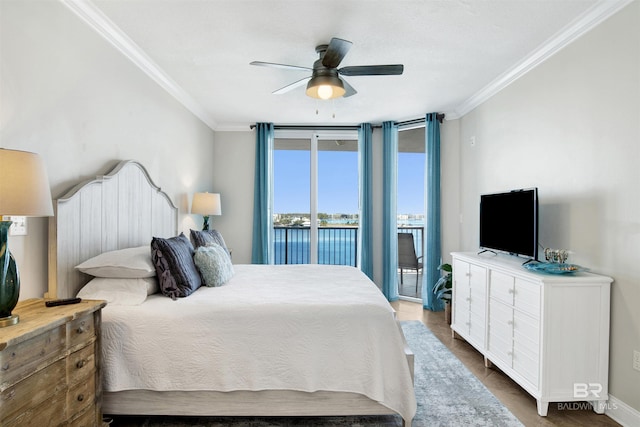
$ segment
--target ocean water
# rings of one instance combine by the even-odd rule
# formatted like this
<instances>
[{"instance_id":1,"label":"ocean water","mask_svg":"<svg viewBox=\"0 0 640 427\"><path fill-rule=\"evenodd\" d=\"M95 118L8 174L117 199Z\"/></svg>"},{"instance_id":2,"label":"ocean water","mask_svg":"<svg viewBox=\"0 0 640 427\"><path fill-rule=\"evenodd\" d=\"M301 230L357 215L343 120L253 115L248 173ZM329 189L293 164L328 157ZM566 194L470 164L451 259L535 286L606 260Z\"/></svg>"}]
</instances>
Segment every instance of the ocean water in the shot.
<instances>
[{"instance_id":1,"label":"ocean water","mask_svg":"<svg viewBox=\"0 0 640 427\"><path fill-rule=\"evenodd\" d=\"M358 229L354 227L347 227L343 228L318 228L318 264L346 265L357 266L357 237ZM275 264L299 264L310 263L310 229L304 227L276 228L274 238Z\"/></svg>"}]
</instances>

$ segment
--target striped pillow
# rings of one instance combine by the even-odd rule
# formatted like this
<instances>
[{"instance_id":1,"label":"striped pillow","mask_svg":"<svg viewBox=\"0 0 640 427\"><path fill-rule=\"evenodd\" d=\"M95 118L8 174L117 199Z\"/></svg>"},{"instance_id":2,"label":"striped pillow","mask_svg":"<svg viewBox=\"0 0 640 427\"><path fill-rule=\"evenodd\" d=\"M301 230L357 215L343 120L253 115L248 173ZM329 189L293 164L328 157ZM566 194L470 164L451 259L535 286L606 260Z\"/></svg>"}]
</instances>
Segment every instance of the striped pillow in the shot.
<instances>
[{"instance_id":1,"label":"striped pillow","mask_svg":"<svg viewBox=\"0 0 640 427\"><path fill-rule=\"evenodd\" d=\"M191 242L195 250L196 249L202 246L209 246L213 244L216 244L224 248L227 253L229 253L224 240L220 232L214 229L210 230L206 230L200 231L191 229L190 234Z\"/></svg>"},{"instance_id":2,"label":"striped pillow","mask_svg":"<svg viewBox=\"0 0 640 427\"><path fill-rule=\"evenodd\" d=\"M179 236L166 239L164 238L153 237L151 244L151 249L152 261L155 267L161 292L165 295L175 299L188 296L201 286L201 278L193 260L194 249L189 240L182 232Z\"/></svg>"}]
</instances>

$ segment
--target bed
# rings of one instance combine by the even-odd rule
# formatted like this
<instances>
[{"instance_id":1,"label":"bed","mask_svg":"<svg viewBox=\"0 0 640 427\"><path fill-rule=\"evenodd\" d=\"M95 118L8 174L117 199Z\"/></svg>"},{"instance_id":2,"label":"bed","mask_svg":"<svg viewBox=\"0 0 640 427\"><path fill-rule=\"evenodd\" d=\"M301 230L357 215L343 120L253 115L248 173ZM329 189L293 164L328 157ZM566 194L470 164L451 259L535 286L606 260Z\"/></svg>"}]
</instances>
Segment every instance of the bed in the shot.
<instances>
[{"instance_id":1,"label":"bed","mask_svg":"<svg viewBox=\"0 0 640 427\"><path fill-rule=\"evenodd\" d=\"M397 413L408 426L417 409L413 387L413 358L391 307L374 284L358 269L346 266L292 265L286 266L232 265L233 274L223 286L202 286L184 298L168 298L163 292L152 292L131 304L114 300L105 307L102 316L102 343L103 413L117 415L279 416L380 415ZM65 298L77 295L93 277L75 269L77 265L106 253L115 253L148 245L153 238L170 239L178 235L178 211L168 196L152 182L144 167L135 161L122 161L108 174L77 185L54 203L55 215L49 222L49 298Z\"/></svg>"}]
</instances>

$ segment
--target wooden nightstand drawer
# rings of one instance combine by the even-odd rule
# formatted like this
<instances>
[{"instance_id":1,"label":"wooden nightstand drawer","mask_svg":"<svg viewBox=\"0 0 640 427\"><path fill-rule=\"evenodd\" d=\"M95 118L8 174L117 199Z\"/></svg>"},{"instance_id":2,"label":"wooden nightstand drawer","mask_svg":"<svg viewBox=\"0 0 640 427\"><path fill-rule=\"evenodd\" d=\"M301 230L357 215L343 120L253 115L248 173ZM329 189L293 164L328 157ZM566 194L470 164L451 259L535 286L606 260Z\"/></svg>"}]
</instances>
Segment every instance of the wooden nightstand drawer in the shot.
<instances>
[{"instance_id":1,"label":"wooden nightstand drawer","mask_svg":"<svg viewBox=\"0 0 640 427\"><path fill-rule=\"evenodd\" d=\"M67 407L67 411L69 415L76 414L82 411L86 407L95 403L95 375L91 375L87 380L76 385L69 389L67 399L68 404Z\"/></svg>"},{"instance_id":2,"label":"wooden nightstand drawer","mask_svg":"<svg viewBox=\"0 0 640 427\"><path fill-rule=\"evenodd\" d=\"M0 424L3 425L17 414L46 401L55 394L66 390L66 361L62 359L38 371L27 377L20 382L4 390L0 394L0 408L1 420Z\"/></svg>"},{"instance_id":3,"label":"wooden nightstand drawer","mask_svg":"<svg viewBox=\"0 0 640 427\"><path fill-rule=\"evenodd\" d=\"M0 351L0 391L34 372L39 366L64 356L66 337L65 326L60 326L49 331L45 334L38 335L32 338L12 346L8 346L2 351Z\"/></svg>"},{"instance_id":4,"label":"wooden nightstand drawer","mask_svg":"<svg viewBox=\"0 0 640 427\"><path fill-rule=\"evenodd\" d=\"M2 427L29 427L58 426L64 423L66 418L65 410L66 400L66 392L61 392L43 402L38 406L28 409L20 414L15 418L2 423Z\"/></svg>"},{"instance_id":5,"label":"wooden nightstand drawer","mask_svg":"<svg viewBox=\"0 0 640 427\"><path fill-rule=\"evenodd\" d=\"M73 385L87 376L94 373L95 365L95 345L92 343L86 347L71 354L67 360L67 371L68 385Z\"/></svg>"},{"instance_id":6,"label":"wooden nightstand drawer","mask_svg":"<svg viewBox=\"0 0 640 427\"><path fill-rule=\"evenodd\" d=\"M95 331L94 318L93 313L86 315L72 321L68 324L69 329L70 347L72 349L83 346L95 337Z\"/></svg>"},{"instance_id":7,"label":"wooden nightstand drawer","mask_svg":"<svg viewBox=\"0 0 640 427\"><path fill-rule=\"evenodd\" d=\"M95 408L91 407L86 410L76 418L69 423L69 427L92 427L100 425L101 420L98 416Z\"/></svg>"}]
</instances>

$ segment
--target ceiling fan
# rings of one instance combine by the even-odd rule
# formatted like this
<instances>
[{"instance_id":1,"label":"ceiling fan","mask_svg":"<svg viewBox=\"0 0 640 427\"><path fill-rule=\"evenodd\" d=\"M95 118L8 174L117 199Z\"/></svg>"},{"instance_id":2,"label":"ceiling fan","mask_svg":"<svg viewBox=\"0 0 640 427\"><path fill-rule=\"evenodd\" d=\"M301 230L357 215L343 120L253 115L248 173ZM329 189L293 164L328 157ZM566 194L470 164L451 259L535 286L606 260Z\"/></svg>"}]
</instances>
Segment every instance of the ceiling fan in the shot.
<instances>
[{"instance_id":1,"label":"ceiling fan","mask_svg":"<svg viewBox=\"0 0 640 427\"><path fill-rule=\"evenodd\" d=\"M329 44L318 45L315 50L319 55L319 59L314 62L313 68L290 65L256 61L249 63L253 65L286 69L311 71L311 75L274 91L273 94L282 94L307 83L306 93L308 96L320 99L328 99L337 98L342 96L347 97L354 95L358 92L340 76L402 75L403 71L403 64L383 65L349 66L341 68L337 68L351 47L352 42L338 38L332 38Z\"/></svg>"}]
</instances>

